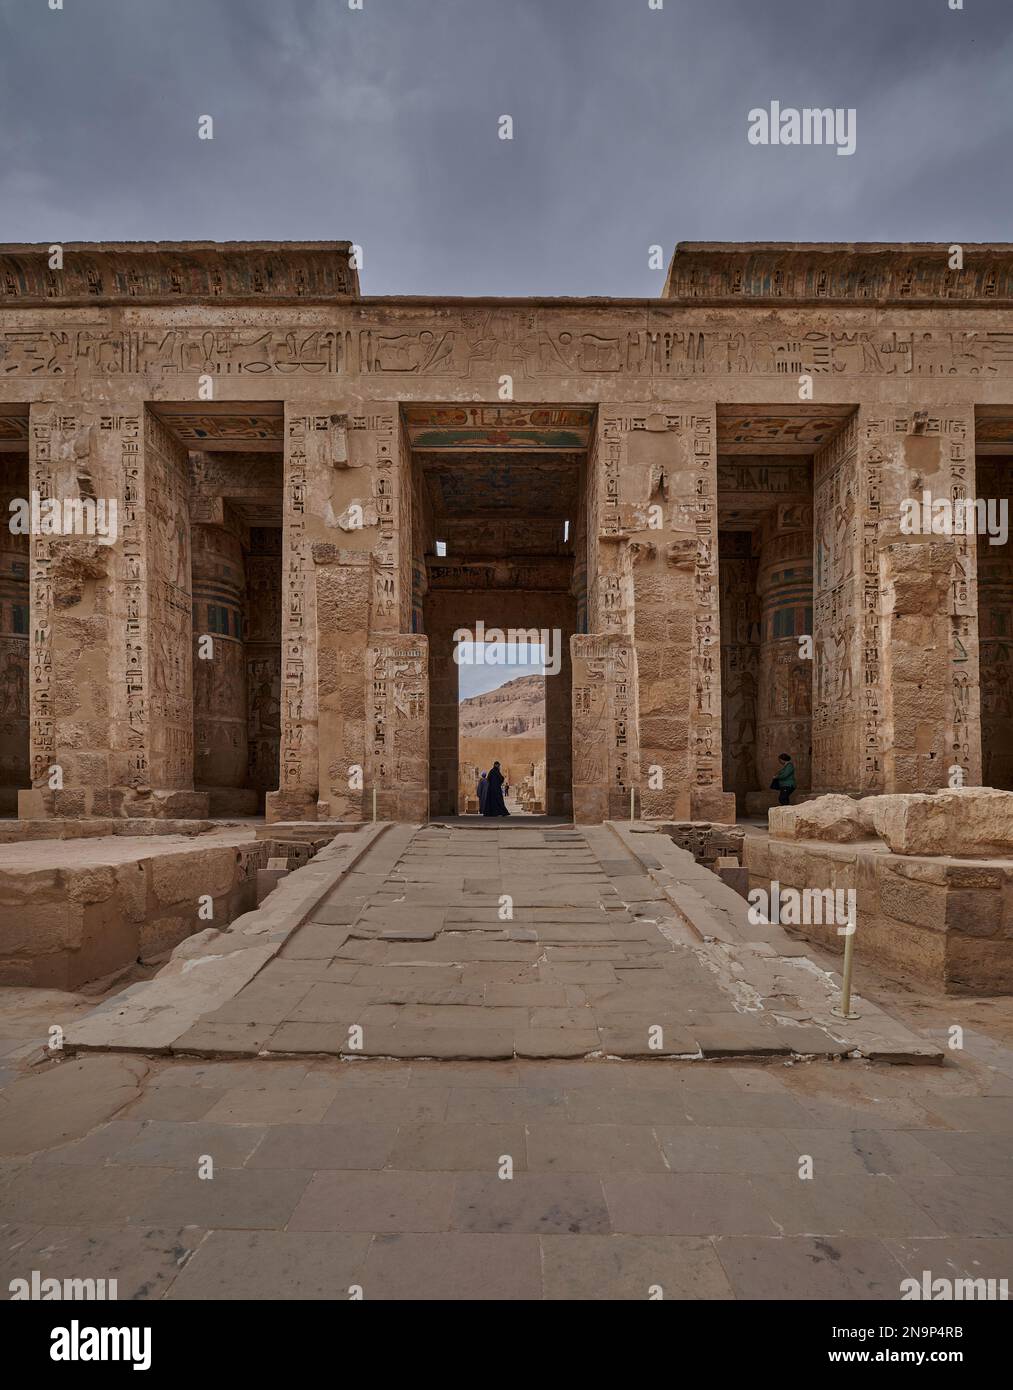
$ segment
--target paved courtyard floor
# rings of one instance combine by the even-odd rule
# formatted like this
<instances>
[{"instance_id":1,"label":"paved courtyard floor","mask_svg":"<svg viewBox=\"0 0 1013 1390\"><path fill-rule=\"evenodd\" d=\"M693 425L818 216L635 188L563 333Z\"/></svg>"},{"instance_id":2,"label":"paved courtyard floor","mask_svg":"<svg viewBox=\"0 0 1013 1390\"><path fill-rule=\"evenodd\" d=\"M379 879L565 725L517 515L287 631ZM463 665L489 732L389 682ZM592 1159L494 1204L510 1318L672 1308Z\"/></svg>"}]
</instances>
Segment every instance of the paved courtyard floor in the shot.
<instances>
[{"instance_id":1,"label":"paved courtyard floor","mask_svg":"<svg viewBox=\"0 0 1013 1390\"><path fill-rule=\"evenodd\" d=\"M346 1054L354 1056L467 1059L844 1054L854 1041L831 1020L828 988L819 989L802 945L779 929L749 925L727 942L716 904L723 893L744 922L745 902L682 852L696 882L668 883L661 861L639 851L640 843L675 848L657 833L633 838L637 853L612 828L516 821L474 822L391 827L309 912L307 919L242 989L208 1010L174 1041L174 1051L222 1055ZM691 898L704 914L692 931L685 914ZM152 1037L161 1037L160 1017L154 1013Z\"/></svg>"},{"instance_id":2,"label":"paved courtyard floor","mask_svg":"<svg viewBox=\"0 0 1013 1390\"><path fill-rule=\"evenodd\" d=\"M876 999L936 1065L897 1065L834 1055L832 1027L816 1029L784 980L815 977L828 963L781 939L703 942L686 922L723 924L730 902L690 869L676 882L605 827L475 827L390 827L247 985L191 1028L188 1043L220 1054L212 1060L133 1049L48 1058L41 1047L54 1024L72 1031L95 1001L44 991L0 990L0 1162L0 1290L38 1270L41 1277L117 1279L119 1299L511 1299L898 1299L904 1277L1008 1279L1013 1275L1013 1011L1009 1000L946 999L858 967L867 1019ZM771 1036L824 1040L806 1059ZM669 1051L650 1054L642 1041L660 1021ZM358 1056L342 1044L355 1025L368 1041ZM498 915L506 893L513 916Z\"/></svg>"},{"instance_id":3,"label":"paved courtyard floor","mask_svg":"<svg viewBox=\"0 0 1013 1390\"><path fill-rule=\"evenodd\" d=\"M861 1063L499 1062L154 1062L124 1056L73 1059L6 1087L0 1121L0 1272L3 1288L19 1276L116 1278L120 1299L348 1298L358 1285L367 1299L647 1299L659 1286L665 1299L896 1299L905 1276L999 1278L1013 1275L1013 1053L982 1041L980 1059L942 1068L903 1068Z\"/></svg>"}]
</instances>

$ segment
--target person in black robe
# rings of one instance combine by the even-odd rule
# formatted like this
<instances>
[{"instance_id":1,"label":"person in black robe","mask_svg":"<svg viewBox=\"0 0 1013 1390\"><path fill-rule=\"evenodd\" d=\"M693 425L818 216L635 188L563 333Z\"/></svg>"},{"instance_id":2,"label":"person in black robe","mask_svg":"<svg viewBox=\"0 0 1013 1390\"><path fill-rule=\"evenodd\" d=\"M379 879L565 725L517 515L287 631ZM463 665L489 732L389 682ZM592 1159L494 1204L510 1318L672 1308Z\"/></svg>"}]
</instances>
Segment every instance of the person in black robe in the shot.
<instances>
[{"instance_id":1,"label":"person in black robe","mask_svg":"<svg viewBox=\"0 0 1013 1390\"><path fill-rule=\"evenodd\" d=\"M505 805L503 793L504 778L500 769L500 763L496 761L489 773L487 780L488 788L482 813L486 816L506 816L510 814Z\"/></svg>"},{"instance_id":2,"label":"person in black robe","mask_svg":"<svg viewBox=\"0 0 1013 1390\"><path fill-rule=\"evenodd\" d=\"M488 785L487 773L483 770L476 785L476 793L478 804L479 814L484 814Z\"/></svg>"}]
</instances>

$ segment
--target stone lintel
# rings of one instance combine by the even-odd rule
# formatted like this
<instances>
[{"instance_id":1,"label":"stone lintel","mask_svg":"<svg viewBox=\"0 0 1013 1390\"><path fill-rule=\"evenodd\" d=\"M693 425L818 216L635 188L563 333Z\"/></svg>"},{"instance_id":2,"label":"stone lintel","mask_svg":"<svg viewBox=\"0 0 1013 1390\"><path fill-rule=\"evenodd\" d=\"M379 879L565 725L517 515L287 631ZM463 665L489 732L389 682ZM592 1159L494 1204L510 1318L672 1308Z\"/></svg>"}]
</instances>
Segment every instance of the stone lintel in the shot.
<instances>
[{"instance_id":1,"label":"stone lintel","mask_svg":"<svg viewBox=\"0 0 1013 1390\"><path fill-rule=\"evenodd\" d=\"M666 300L687 303L760 303L785 305L842 304L996 305L1013 297L1013 243L962 244L963 270L950 269L951 247L943 243L678 243L671 261L663 296Z\"/></svg>"},{"instance_id":2,"label":"stone lintel","mask_svg":"<svg viewBox=\"0 0 1013 1390\"><path fill-rule=\"evenodd\" d=\"M52 246L36 244L10 244L0 247L0 305L7 307L64 307L122 304L285 304L355 298L359 290L357 272L350 264L351 242L208 242L62 243L63 268L51 269Z\"/></svg>"}]
</instances>

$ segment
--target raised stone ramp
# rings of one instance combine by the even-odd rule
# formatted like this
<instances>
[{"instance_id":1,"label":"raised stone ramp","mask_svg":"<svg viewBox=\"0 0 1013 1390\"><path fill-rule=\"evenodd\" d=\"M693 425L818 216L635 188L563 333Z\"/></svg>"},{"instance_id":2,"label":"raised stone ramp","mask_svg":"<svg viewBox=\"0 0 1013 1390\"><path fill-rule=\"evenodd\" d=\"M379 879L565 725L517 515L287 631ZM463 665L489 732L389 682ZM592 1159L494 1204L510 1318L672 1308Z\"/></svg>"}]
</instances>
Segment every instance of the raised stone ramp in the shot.
<instances>
[{"instance_id":1,"label":"raised stone ramp","mask_svg":"<svg viewBox=\"0 0 1013 1390\"><path fill-rule=\"evenodd\" d=\"M209 930L185 940L174 952L169 964L152 980L137 984L108 999L67 1030L63 1046L67 1053L88 1050L127 1050L148 1053L178 1051L183 1037L191 1033L200 1020L233 999L278 952L314 907L360 860L389 827L383 823L365 828L354 835L339 834L305 867L288 875L260 907L234 920L225 932ZM222 1050L253 1054L258 1050L257 1029L251 1026L244 1037L221 1038ZM216 1040L209 1038L212 1051Z\"/></svg>"},{"instance_id":2,"label":"raised stone ramp","mask_svg":"<svg viewBox=\"0 0 1013 1390\"><path fill-rule=\"evenodd\" d=\"M68 1033L69 1049L112 1047L211 1056L341 1055L347 1058L596 1058L690 1059L866 1056L908 1061L938 1060L939 1052L869 1005L856 1025L831 1016L835 984L780 928L743 928L745 902L663 835L649 827L509 824L370 827L336 840L305 868L289 875L263 906L212 942L193 941L156 980L111 1000Z\"/></svg>"},{"instance_id":3,"label":"raised stone ramp","mask_svg":"<svg viewBox=\"0 0 1013 1390\"><path fill-rule=\"evenodd\" d=\"M944 1053L856 991L852 995L852 1008L860 1017L844 1021L832 1012L840 1000L841 976L814 963L805 943L789 935L779 924L749 922L747 901L648 823L610 822L605 828L632 854L684 924L704 946L717 971L734 973L763 1013L780 1021L791 1019L822 1029L847 1045L847 1051L868 1059L902 1063L942 1063Z\"/></svg>"}]
</instances>

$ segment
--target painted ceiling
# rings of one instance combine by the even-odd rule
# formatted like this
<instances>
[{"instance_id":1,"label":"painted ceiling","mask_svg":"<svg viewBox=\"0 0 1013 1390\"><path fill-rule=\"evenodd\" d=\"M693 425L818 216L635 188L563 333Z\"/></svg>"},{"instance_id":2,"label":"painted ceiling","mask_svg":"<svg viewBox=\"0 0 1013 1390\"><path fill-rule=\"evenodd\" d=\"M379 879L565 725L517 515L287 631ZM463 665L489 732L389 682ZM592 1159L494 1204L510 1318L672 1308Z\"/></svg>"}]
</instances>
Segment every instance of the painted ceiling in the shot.
<instances>
[{"instance_id":1,"label":"painted ceiling","mask_svg":"<svg viewBox=\"0 0 1013 1390\"><path fill-rule=\"evenodd\" d=\"M560 454L550 457L537 453L503 453L493 451L422 455L417 462L423 470L436 518L571 518L576 515L581 459L581 454Z\"/></svg>"},{"instance_id":2,"label":"painted ceiling","mask_svg":"<svg viewBox=\"0 0 1013 1390\"><path fill-rule=\"evenodd\" d=\"M405 405L401 411L412 449L432 451L492 449L524 450L582 450L587 447L595 412L593 407L485 405L425 406Z\"/></svg>"},{"instance_id":3,"label":"painted ceiling","mask_svg":"<svg viewBox=\"0 0 1013 1390\"><path fill-rule=\"evenodd\" d=\"M816 406L806 403L778 406L717 406L717 450L719 454L747 453L812 454L834 436L853 412L853 405Z\"/></svg>"}]
</instances>

